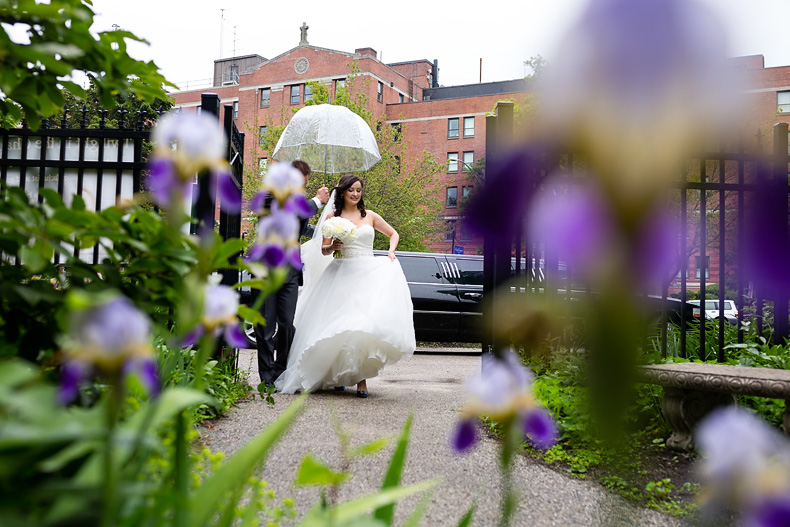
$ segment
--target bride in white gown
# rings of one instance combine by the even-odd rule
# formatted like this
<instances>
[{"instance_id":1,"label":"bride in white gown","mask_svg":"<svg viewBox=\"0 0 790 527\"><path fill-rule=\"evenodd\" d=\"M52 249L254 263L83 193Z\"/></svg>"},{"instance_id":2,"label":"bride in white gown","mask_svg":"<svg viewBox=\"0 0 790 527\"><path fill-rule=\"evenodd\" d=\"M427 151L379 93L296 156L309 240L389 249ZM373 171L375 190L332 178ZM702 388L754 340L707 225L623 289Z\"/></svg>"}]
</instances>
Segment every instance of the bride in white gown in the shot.
<instances>
[{"instance_id":1,"label":"bride in white gown","mask_svg":"<svg viewBox=\"0 0 790 527\"><path fill-rule=\"evenodd\" d=\"M296 329L286 370L274 383L280 392L289 393L357 385L357 396L368 397L366 379L376 376L384 365L412 355L416 346L413 322L413 309L408 285L395 253L399 238L398 233L377 213L365 209L362 197L362 181L351 174L342 176L317 226L313 238L302 246L302 258L305 265L305 279L297 304L294 323ZM346 246L335 239L324 239L321 234L322 223L335 214L354 222L359 236ZM373 242L376 230L390 238L388 257L373 257ZM333 259L332 252L339 249L342 256Z\"/></svg>"}]
</instances>

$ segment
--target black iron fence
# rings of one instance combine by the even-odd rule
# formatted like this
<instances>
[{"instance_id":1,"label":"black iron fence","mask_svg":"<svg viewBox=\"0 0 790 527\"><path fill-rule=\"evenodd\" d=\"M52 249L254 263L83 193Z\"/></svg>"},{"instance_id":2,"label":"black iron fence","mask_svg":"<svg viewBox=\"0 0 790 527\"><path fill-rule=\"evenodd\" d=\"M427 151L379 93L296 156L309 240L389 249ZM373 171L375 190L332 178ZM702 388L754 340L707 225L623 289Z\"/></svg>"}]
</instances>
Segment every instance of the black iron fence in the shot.
<instances>
[{"instance_id":1,"label":"black iron fence","mask_svg":"<svg viewBox=\"0 0 790 527\"><path fill-rule=\"evenodd\" d=\"M241 200L243 180L243 158L245 134L238 131L233 119L233 105L223 106L222 124L228 141L227 159L231 168L231 173L239 201ZM194 231L199 233L201 228L213 229L217 206L215 193L207 186L208 180L202 179L196 185L195 191L197 196L194 209L194 216L197 220ZM241 237L241 211L231 213L222 208L219 213L219 231L224 239ZM201 97L201 112L208 112L219 117L220 100L218 94L204 93ZM238 283L238 272L229 269L223 271L222 284L232 285ZM237 254L230 259L231 263L235 262L241 254Z\"/></svg>"},{"instance_id":2,"label":"black iron fence","mask_svg":"<svg viewBox=\"0 0 790 527\"><path fill-rule=\"evenodd\" d=\"M743 321L755 326L758 333L771 336L775 342L782 343L790 335L787 291L756 286L745 273L742 256L747 246L746 207L754 198L763 178L772 179L772 190L782 196L788 197L788 124L778 124L773 127L773 152L765 154L746 153L744 147L706 152L687 162L668 198L670 208L676 213L682 235L678 243L677 264L673 278L654 286L648 291L634 291L635 295L651 296L652 305L660 305L665 321L671 310L681 323L669 328L677 330L676 339L668 343L666 323L660 324L660 331L654 339L663 355L675 353L685 358L688 351L704 360L725 360L725 333L728 327L737 328L737 342L744 340ZM518 218L502 236L487 236L484 249L484 289L487 299L513 294L547 294L566 295L567 299L592 292L573 282L572 270L554 254L546 253L544 240L528 240L524 230L525 218ZM500 102L494 114L487 117L486 130L487 174L496 173L497 163L502 163L513 135L513 104ZM534 181L525 188L512 190L522 193L525 201L544 176L562 168L568 185L583 181L583 172L573 169L585 163L569 154L542 155L539 165L530 167L531 173L522 175ZM484 310L485 327L483 342L484 351L507 347L489 305ZM737 307L738 317L732 317L721 307L706 317L705 292L713 290L717 300L733 300ZM542 284L533 283L534 272L541 269L545 278ZM699 307L688 303L689 298L699 290ZM784 217L787 224L787 199L783 199ZM689 331L694 331L694 341L688 341ZM768 243L787 243L777 238ZM758 137L758 146L766 138ZM699 348L691 351L691 342Z\"/></svg>"},{"instance_id":3,"label":"black iron fence","mask_svg":"<svg viewBox=\"0 0 790 527\"><path fill-rule=\"evenodd\" d=\"M41 127L35 131L28 128L24 122L20 128L0 130L0 182L6 185L20 187L25 190L32 200L42 200L38 189L49 188L58 192L70 206L75 196L82 197L88 210L99 211L116 204L121 200L131 200L135 194L144 190L144 173L147 165L144 156L144 141L149 140L151 122L148 113L141 110L129 116L122 109L116 128L107 128L106 111L100 110L99 128L88 128L88 109L84 107L76 112L81 113L80 128L68 128L67 116L69 109L64 107L63 117L56 127L50 127L50 121L43 118ZM223 126L228 140L227 158L239 197L242 185L244 134L239 132L234 123L232 106L224 106ZM215 229L216 194L206 185L195 184L196 197L193 216L202 220L207 229ZM229 213L222 211L219 220L219 229L224 239L241 236L241 213ZM92 248L81 250L75 247L74 256L97 265L104 255L99 243ZM220 98L215 94L203 94L202 111L209 112L219 117ZM229 270L224 278L224 283L236 283L237 275ZM59 253L54 256L58 264Z\"/></svg>"},{"instance_id":4,"label":"black iron fence","mask_svg":"<svg viewBox=\"0 0 790 527\"><path fill-rule=\"evenodd\" d=\"M24 122L21 128L0 131L2 142L0 154L0 179L5 185L22 187L32 199L42 201L38 189L49 188L57 191L69 206L75 195L81 196L88 210L98 211L115 204L121 199L131 199L141 188L145 164L142 158L144 141L149 138L149 132L143 129L147 118L145 113L139 111L135 125L127 127L124 112L118 122L118 128L106 128L105 112L101 113L99 128L87 128L87 107L77 111L82 114L81 129L67 129L66 108L59 127L51 128L48 120L44 119L36 132L28 128ZM75 248L75 256L97 264L100 260L101 251L98 245L81 251Z\"/></svg>"}]
</instances>

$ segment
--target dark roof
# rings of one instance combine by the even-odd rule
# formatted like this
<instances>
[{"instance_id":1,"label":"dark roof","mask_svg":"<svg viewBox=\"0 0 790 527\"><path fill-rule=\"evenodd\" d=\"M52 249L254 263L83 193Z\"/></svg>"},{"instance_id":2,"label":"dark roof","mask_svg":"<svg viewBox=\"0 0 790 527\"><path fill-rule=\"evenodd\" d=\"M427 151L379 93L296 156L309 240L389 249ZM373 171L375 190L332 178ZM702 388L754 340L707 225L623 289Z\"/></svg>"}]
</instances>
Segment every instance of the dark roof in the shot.
<instances>
[{"instance_id":1,"label":"dark roof","mask_svg":"<svg viewBox=\"0 0 790 527\"><path fill-rule=\"evenodd\" d=\"M385 64L388 66L393 66L416 63L425 62L429 64L432 64L432 62L426 59L419 59L415 60L405 61L390 63Z\"/></svg>"},{"instance_id":2,"label":"dark roof","mask_svg":"<svg viewBox=\"0 0 790 527\"><path fill-rule=\"evenodd\" d=\"M455 86L432 88L423 90L423 96L424 100L436 100L501 94L516 93L529 91L530 87L530 83L524 79L516 79L514 80L502 81Z\"/></svg>"},{"instance_id":3,"label":"dark roof","mask_svg":"<svg viewBox=\"0 0 790 527\"><path fill-rule=\"evenodd\" d=\"M246 55L216 59L215 58L214 63L223 62L253 58L258 58L264 61L269 60L257 54L249 54Z\"/></svg>"}]
</instances>

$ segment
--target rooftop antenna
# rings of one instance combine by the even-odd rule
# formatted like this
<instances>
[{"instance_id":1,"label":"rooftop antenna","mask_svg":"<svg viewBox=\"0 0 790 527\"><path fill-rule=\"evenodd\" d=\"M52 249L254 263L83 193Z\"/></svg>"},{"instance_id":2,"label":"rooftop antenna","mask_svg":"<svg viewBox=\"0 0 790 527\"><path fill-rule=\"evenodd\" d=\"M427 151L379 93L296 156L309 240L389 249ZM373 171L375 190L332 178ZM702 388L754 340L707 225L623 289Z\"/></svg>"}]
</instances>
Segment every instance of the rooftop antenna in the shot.
<instances>
[{"instance_id":1,"label":"rooftop antenna","mask_svg":"<svg viewBox=\"0 0 790 527\"><path fill-rule=\"evenodd\" d=\"M224 32L224 10L226 9L220 9L221 11L221 19L220 40L220 49L219 58L223 58L223 38Z\"/></svg>"},{"instance_id":2,"label":"rooftop antenna","mask_svg":"<svg viewBox=\"0 0 790 527\"><path fill-rule=\"evenodd\" d=\"M237 26L234 25L233 30L233 57L235 60L236 54L236 39L237 41L236 34L236 30Z\"/></svg>"}]
</instances>

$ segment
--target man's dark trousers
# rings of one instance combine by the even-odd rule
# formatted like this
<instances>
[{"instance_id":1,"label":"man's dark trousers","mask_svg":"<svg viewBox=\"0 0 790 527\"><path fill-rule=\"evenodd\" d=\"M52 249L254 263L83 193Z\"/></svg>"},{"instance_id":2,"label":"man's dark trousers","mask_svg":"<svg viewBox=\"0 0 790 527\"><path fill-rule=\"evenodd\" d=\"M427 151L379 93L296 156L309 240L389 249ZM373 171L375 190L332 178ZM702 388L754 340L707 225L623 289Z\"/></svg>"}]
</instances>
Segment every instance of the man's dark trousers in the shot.
<instances>
[{"instance_id":1,"label":"man's dark trousers","mask_svg":"<svg viewBox=\"0 0 790 527\"><path fill-rule=\"evenodd\" d=\"M293 323L299 287L303 281L302 271L291 268L287 278L280 289L266 298L261 309L261 313L266 320L266 325L255 325L254 330L256 337L259 373L262 383L271 384L287 369L288 356L294 336L295 329ZM305 235L308 223L308 218L300 219L300 234ZM315 215L319 209L312 198L308 203ZM259 290L253 288L252 295L253 302L258 298ZM271 196L264 205L268 210L271 202ZM272 338L277 327L276 338ZM276 360L274 359L275 349L277 350Z\"/></svg>"},{"instance_id":2,"label":"man's dark trousers","mask_svg":"<svg viewBox=\"0 0 790 527\"><path fill-rule=\"evenodd\" d=\"M258 365L261 381L267 384L272 384L287 367L288 353L291 347L295 331L293 321L298 292L300 273L295 270L291 269L286 280L280 289L268 296L264 301L261 312L266 320L266 325L255 325L255 333L258 352ZM254 298L258 296L258 290L254 290ZM275 361L275 348L277 351L277 356Z\"/></svg>"}]
</instances>

